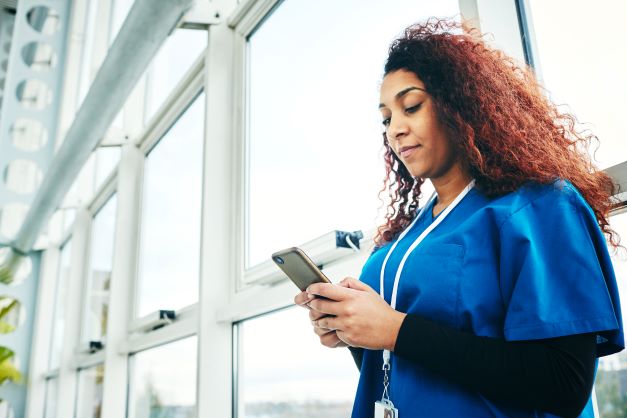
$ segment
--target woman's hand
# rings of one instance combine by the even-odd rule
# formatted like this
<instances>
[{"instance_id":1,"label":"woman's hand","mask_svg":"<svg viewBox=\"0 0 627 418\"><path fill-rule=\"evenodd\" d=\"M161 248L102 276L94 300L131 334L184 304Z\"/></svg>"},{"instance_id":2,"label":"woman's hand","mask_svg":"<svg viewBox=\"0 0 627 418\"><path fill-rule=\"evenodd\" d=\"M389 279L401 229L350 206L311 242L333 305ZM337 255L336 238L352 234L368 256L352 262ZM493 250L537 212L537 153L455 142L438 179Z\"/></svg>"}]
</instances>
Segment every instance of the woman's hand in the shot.
<instances>
[{"instance_id":1,"label":"woman's hand","mask_svg":"<svg viewBox=\"0 0 627 418\"><path fill-rule=\"evenodd\" d=\"M309 309L309 318L313 325L315 334L319 337L322 345L332 348L349 346L345 342L339 339L335 330L331 330L315 325L317 320L327 315L314 310L309 307L309 302L316 298L305 292L301 292L295 297L294 302L299 305Z\"/></svg>"},{"instance_id":2,"label":"woman's hand","mask_svg":"<svg viewBox=\"0 0 627 418\"><path fill-rule=\"evenodd\" d=\"M323 330L334 331L338 339L351 346L373 349L386 349L393 351L400 327L406 315L395 310L371 288L356 279L348 277L337 285L322 283L311 284L307 289L306 296L297 295L297 299L301 301L307 300L306 303L315 315L309 314L317 334ZM315 298L315 296L321 296L328 299Z\"/></svg>"}]
</instances>

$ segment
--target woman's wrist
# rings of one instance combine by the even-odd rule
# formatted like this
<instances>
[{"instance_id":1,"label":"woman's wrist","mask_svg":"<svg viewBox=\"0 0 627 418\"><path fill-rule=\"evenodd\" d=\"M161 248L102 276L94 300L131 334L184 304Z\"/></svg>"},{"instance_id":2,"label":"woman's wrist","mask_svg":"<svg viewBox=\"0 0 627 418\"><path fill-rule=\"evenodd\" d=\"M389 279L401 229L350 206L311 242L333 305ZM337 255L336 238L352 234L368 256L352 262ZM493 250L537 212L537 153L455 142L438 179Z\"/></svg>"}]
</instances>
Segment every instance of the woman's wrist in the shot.
<instances>
[{"instance_id":1,"label":"woman's wrist","mask_svg":"<svg viewBox=\"0 0 627 418\"><path fill-rule=\"evenodd\" d=\"M384 348L392 352L394 351L396 344L397 339L402 325L407 315L408 314L394 310L391 319L390 323L388 328L389 332L388 344Z\"/></svg>"}]
</instances>

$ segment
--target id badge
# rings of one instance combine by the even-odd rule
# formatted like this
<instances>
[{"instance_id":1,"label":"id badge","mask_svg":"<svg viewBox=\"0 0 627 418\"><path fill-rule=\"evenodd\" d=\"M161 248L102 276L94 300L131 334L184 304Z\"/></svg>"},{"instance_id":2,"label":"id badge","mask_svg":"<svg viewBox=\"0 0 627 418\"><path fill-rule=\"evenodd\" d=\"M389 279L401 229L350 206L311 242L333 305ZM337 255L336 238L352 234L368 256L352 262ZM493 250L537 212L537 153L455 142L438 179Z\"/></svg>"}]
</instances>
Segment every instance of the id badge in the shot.
<instances>
[{"instance_id":1,"label":"id badge","mask_svg":"<svg viewBox=\"0 0 627 418\"><path fill-rule=\"evenodd\" d=\"M377 401L375 404L375 409L374 418L399 418L398 409L394 407L394 406L391 402L387 402Z\"/></svg>"}]
</instances>

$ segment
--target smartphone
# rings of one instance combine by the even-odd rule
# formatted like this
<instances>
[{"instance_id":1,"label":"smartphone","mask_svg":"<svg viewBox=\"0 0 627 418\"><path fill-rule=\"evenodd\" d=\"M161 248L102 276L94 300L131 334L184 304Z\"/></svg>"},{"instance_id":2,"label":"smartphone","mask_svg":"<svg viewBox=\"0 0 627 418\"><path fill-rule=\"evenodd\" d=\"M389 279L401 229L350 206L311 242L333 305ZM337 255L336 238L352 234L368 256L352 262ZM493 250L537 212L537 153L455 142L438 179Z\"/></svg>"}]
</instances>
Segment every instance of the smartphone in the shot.
<instances>
[{"instance_id":1,"label":"smartphone","mask_svg":"<svg viewBox=\"0 0 627 418\"><path fill-rule=\"evenodd\" d=\"M292 247L272 254L272 259L277 265L296 285L301 291L305 291L310 284L317 283L332 283L302 250L296 247Z\"/></svg>"}]
</instances>

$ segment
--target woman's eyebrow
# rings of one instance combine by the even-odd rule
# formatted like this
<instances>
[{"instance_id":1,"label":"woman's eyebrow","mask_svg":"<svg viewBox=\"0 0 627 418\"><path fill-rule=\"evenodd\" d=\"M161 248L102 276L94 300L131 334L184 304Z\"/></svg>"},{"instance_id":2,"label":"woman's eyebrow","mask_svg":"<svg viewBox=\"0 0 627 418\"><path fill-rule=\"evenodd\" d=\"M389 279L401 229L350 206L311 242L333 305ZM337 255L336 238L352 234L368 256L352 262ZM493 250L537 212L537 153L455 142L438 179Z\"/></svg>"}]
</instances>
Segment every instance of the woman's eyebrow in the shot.
<instances>
[{"instance_id":1,"label":"woman's eyebrow","mask_svg":"<svg viewBox=\"0 0 627 418\"><path fill-rule=\"evenodd\" d=\"M395 96L396 101L409 92L413 90L419 90L423 92L427 92L423 88L412 86L399 91ZM379 104L379 109L386 106L382 103Z\"/></svg>"}]
</instances>

